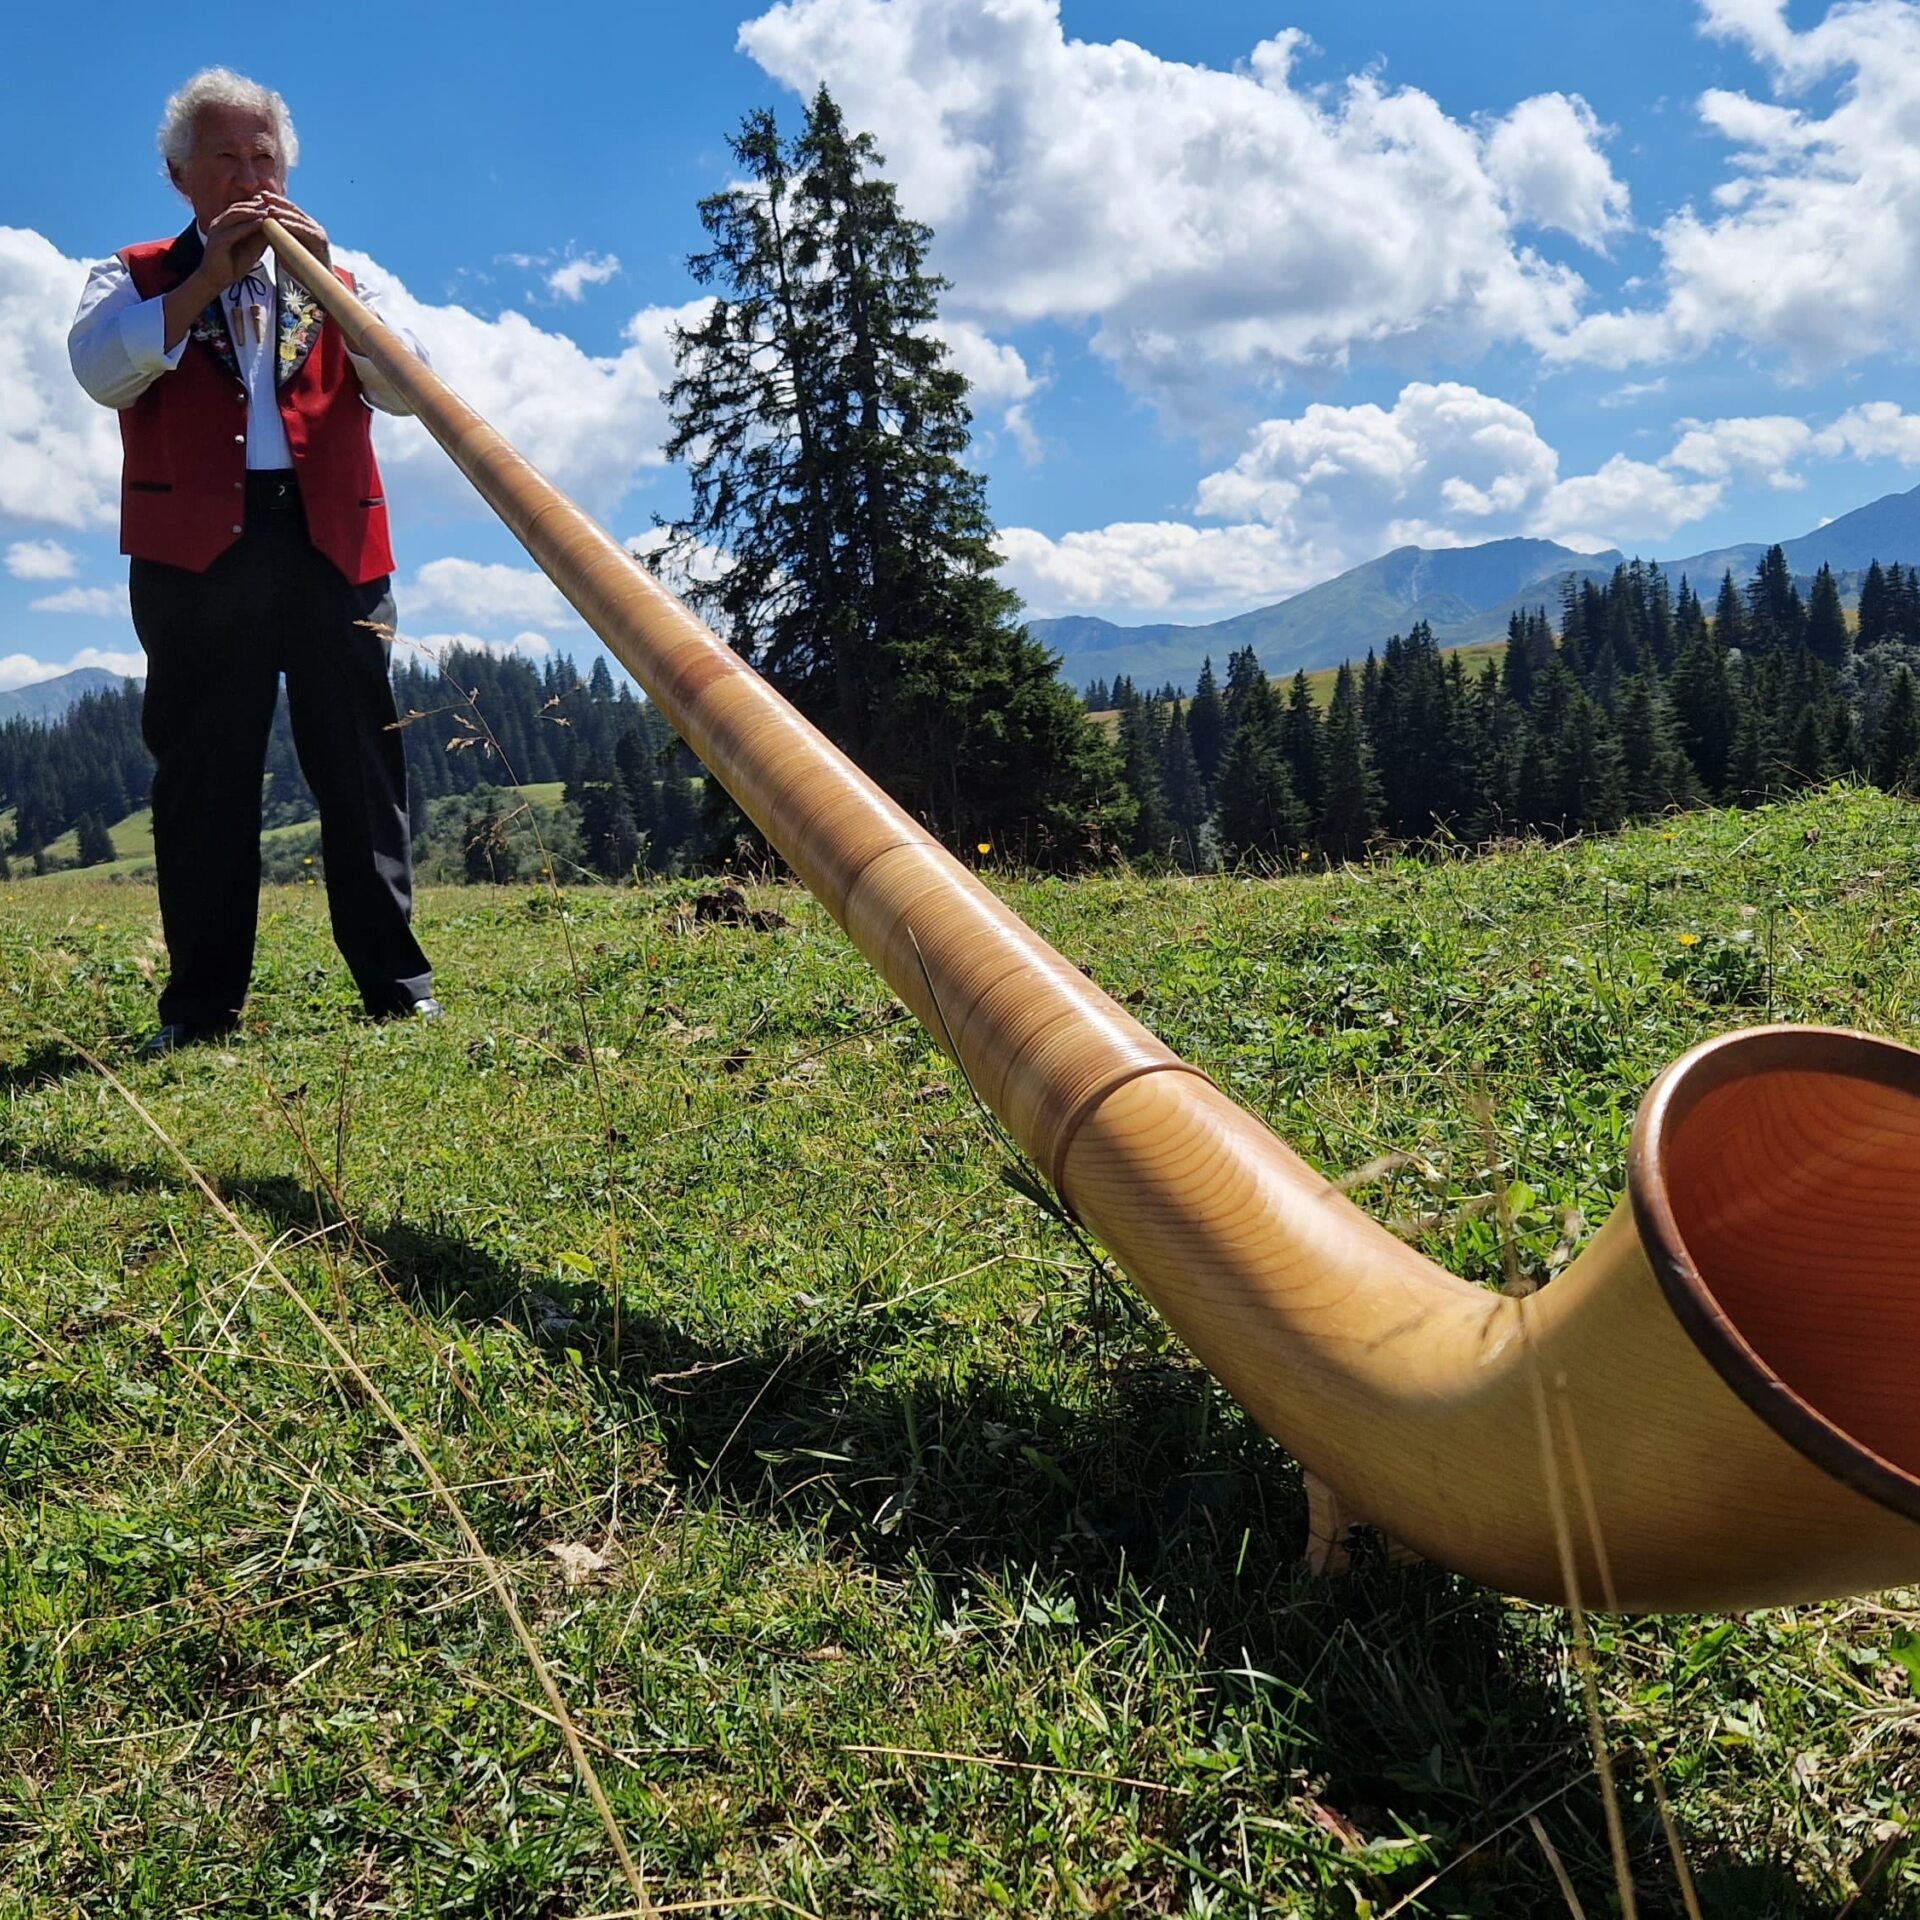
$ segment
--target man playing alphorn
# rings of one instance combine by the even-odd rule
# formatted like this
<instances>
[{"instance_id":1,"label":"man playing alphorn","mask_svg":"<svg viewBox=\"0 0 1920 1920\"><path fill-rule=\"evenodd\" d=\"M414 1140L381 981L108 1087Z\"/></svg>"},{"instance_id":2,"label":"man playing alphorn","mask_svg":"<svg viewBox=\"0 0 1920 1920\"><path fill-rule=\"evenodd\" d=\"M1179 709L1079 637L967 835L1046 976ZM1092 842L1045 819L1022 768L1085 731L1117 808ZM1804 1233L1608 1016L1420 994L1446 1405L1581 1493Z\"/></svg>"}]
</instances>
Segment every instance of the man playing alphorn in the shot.
<instances>
[{"instance_id":1,"label":"man playing alphorn","mask_svg":"<svg viewBox=\"0 0 1920 1920\"><path fill-rule=\"evenodd\" d=\"M308 291L268 257L261 221L269 215L331 268L326 232L284 194L298 143L282 96L219 67L199 73L169 100L158 137L170 180L194 210L179 236L130 246L92 268L68 342L74 374L93 399L118 410L123 441L122 548L129 556L132 619L148 663L141 729L156 763L152 800L156 875L171 970L146 1054L162 1054L233 1028L247 993L257 921L262 772L278 681L283 672L298 760L318 803L332 934L372 1017L438 1016L430 967L411 930L411 875L405 763L387 669L393 616L387 519L367 408L408 411L373 365L355 356Z\"/></svg>"}]
</instances>

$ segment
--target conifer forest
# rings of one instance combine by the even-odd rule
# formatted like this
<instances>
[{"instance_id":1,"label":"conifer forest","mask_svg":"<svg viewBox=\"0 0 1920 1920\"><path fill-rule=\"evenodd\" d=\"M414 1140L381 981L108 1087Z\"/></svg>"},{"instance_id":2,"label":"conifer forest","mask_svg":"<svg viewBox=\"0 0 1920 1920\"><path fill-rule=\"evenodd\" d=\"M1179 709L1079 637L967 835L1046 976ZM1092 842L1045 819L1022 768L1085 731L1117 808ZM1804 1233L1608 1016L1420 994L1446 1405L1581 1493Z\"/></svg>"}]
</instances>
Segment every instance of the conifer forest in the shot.
<instances>
[{"instance_id":1,"label":"conifer forest","mask_svg":"<svg viewBox=\"0 0 1920 1920\"><path fill-rule=\"evenodd\" d=\"M1272 683L1249 648L1187 689L1097 682L1084 689L1091 759L1106 777L1087 783L1071 839L1033 864L1090 866L1123 857L1193 871L1342 861L1386 843L1464 850L1518 836L1568 837L1703 804L1748 806L1842 777L1901 792L1920 786L1920 568L1870 566L1851 622L1827 569L1802 593L1774 548L1750 582L1722 578L1712 604L1638 560L1603 581L1569 581L1560 606L1513 616L1504 657L1471 672L1420 624L1338 671L1325 703L1304 673ZM743 823L703 788L697 764L649 704L597 662L585 677L566 655L545 662L457 649L439 665L407 659L395 668L417 836L451 836L454 870L475 881L523 877L500 822L514 786L563 782L569 863L609 879L711 866L739 853ZM0 853L29 871L49 841L80 829L79 865L112 857L103 829L146 803L152 768L139 738L139 687L86 696L55 723L15 721L0 729L0 804L14 819ZM313 817L283 711L270 739L263 814L269 826ZM987 845L1012 864L1029 861L1014 819L986 821Z\"/></svg>"}]
</instances>

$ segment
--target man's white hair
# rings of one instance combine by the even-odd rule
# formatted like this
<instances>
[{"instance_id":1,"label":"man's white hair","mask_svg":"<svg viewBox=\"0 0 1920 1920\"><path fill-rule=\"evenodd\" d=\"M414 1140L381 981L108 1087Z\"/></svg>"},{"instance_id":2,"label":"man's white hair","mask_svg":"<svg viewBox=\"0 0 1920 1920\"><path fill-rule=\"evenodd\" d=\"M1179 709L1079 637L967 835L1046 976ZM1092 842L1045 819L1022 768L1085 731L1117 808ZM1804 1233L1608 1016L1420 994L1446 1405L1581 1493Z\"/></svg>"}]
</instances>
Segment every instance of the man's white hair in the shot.
<instances>
[{"instance_id":1,"label":"man's white hair","mask_svg":"<svg viewBox=\"0 0 1920 1920\"><path fill-rule=\"evenodd\" d=\"M197 73L169 98L157 134L159 150L170 169L184 165L194 152L199 117L207 107L230 107L258 113L272 122L283 170L291 171L298 158L298 139L284 98L278 93L224 67L210 67Z\"/></svg>"}]
</instances>

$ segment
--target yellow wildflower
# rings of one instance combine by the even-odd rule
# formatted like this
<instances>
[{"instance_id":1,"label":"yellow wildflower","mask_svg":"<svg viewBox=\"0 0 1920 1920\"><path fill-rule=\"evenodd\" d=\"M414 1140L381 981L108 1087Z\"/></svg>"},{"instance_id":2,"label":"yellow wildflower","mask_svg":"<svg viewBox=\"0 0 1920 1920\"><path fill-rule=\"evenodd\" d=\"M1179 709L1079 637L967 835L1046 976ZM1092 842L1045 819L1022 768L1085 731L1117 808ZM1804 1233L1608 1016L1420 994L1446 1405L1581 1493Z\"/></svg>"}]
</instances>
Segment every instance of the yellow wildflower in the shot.
<instances>
[{"instance_id":1,"label":"yellow wildflower","mask_svg":"<svg viewBox=\"0 0 1920 1920\"><path fill-rule=\"evenodd\" d=\"M1689 947L1698 943L1700 936L1691 932L1684 932L1678 935L1678 941L1680 945Z\"/></svg>"}]
</instances>

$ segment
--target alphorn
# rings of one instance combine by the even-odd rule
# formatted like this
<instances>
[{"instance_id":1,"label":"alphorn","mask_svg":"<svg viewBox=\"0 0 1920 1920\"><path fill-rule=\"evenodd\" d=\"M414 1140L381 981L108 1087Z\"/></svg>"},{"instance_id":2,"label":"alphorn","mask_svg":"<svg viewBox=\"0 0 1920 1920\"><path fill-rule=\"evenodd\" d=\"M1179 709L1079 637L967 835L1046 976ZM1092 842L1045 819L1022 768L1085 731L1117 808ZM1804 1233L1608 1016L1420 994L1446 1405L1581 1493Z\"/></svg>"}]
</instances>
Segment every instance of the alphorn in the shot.
<instances>
[{"instance_id":1,"label":"alphorn","mask_svg":"<svg viewBox=\"0 0 1920 1920\"><path fill-rule=\"evenodd\" d=\"M1747 1608L1867 1592L1920 1580L1920 1052L1880 1038L1823 1028L1758 1027L1707 1041L1666 1069L1643 1099L1632 1135L1627 1192L1579 1258L1540 1292L1509 1298L1450 1276L1372 1220L1062 958L455 394L277 223L266 221L267 238L363 356L374 362L532 557L969 1080L1076 1213L1230 1394L1307 1469L1324 1528L1358 1516L1437 1564L1518 1596L1644 1611Z\"/></svg>"}]
</instances>

